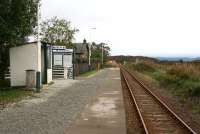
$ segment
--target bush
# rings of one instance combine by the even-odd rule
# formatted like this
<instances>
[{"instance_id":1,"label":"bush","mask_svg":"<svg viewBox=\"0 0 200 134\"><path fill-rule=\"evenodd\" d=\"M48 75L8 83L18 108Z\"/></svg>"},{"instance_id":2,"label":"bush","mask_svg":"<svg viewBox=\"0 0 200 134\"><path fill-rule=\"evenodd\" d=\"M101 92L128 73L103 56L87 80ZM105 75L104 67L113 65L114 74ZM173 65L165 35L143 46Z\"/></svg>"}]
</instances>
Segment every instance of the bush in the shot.
<instances>
[{"instance_id":1,"label":"bush","mask_svg":"<svg viewBox=\"0 0 200 134\"><path fill-rule=\"evenodd\" d=\"M198 69L194 66L190 64L174 64L176 65L172 65L167 68L166 71L168 74L173 75L181 79L187 80L190 79L197 81L199 80L200 73Z\"/></svg>"},{"instance_id":2,"label":"bush","mask_svg":"<svg viewBox=\"0 0 200 134\"><path fill-rule=\"evenodd\" d=\"M200 87L196 87L194 88L188 91L191 91L189 92L189 96L194 97L200 97Z\"/></svg>"},{"instance_id":3,"label":"bush","mask_svg":"<svg viewBox=\"0 0 200 134\"><path fill-rule=\"evenodd\" d=\"M168 89L174 93L174 94L179 96L192 98L195 97L200 97L200 65L196 65L191 63L177 63L165 64L161 64L150 62L144 61L136 64L129 64L129 69L131 65L135 70L146 74L147 75L151 76L154 79L158 81L159 85Z\"/></svg>"}]
</instances>

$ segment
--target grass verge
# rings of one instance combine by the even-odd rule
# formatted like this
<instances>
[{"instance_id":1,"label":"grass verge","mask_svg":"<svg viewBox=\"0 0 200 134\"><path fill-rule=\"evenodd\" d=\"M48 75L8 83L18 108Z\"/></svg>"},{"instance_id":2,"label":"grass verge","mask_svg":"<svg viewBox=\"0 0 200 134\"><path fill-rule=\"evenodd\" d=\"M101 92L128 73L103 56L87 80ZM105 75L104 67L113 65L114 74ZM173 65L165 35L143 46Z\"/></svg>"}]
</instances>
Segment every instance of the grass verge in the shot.
<instances>
[{"instance_id":1,"label":"grass verge","mask_svg":"<svg viewBox=\"0 0 200 134\"><path fill-rule=\"evenodd\" d=\"M146 78L151 79L154 81L154 85L156 83L161 87L164 89L168 90L172 95L177 96L180 100L184 100L183 102L184 104L187 100L191 105L192 103L193 111L196 113L200 114L200 72L198 68L191 63L179 64L170 64L172 65L161 64L150 62L141 62L137 64L133 63L128 64L127 67L136 71L144 75Z\"/></svg>"},{"instance_id":2,"label":"grass verge","mask_svg":"<svg viewBox=\"0 0 200 134\"><path fill-rule=\"evenodd\" d=\"M25 97L30 96L34 95L33 94L33 91L28 91L23 89L17 88L3 88L5 89L0 89L0 104L6 104L15 102L19 101Z\"/></svg>"}]
</instances>

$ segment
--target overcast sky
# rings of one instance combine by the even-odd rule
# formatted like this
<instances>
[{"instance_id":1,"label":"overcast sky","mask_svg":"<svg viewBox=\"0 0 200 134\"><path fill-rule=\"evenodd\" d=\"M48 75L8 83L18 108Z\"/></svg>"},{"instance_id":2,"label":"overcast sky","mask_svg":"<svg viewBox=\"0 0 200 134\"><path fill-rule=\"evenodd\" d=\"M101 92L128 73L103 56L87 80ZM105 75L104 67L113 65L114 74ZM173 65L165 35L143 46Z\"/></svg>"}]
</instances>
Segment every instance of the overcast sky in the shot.
<instances>
[{"instance_id":1,"label":"overcast sky","mask_svg":"<svg viewBox=\"0 0 200 134\"><path fill-rule=\"evenodd\" d=\"M200 56L200 0L42 0L42 19L49 18L53 16L57 16L60 18L64 18L71 21L72 25L80 30L75 37L76 38L75 42L81 42L85 37L88 41L103 42L110 44L112 51L112 55L134 55L157 56ZM97 29L91 29L95 27Z\"/></svg>"}]
</instances>

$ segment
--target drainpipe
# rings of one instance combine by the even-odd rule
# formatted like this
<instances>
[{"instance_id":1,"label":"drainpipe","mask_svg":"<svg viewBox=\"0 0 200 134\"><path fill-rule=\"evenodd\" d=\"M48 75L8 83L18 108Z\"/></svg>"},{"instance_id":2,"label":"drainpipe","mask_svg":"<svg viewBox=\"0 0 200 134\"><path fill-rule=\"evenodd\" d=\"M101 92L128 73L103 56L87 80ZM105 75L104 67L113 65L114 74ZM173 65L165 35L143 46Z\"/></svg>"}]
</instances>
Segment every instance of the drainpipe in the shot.
<instances>
[{"instance_id":1,"label":"drainpipe","mask_svg":"<svg viewBox=\"0 0 200 134\"><path fill-rule=\"evenodd\" d=\"M47 73L48 67L48 48L47 44L43 44L44 46L44 83L47 84L48 84L47 79L48 71Z\"/></svg>"}]
</instances>

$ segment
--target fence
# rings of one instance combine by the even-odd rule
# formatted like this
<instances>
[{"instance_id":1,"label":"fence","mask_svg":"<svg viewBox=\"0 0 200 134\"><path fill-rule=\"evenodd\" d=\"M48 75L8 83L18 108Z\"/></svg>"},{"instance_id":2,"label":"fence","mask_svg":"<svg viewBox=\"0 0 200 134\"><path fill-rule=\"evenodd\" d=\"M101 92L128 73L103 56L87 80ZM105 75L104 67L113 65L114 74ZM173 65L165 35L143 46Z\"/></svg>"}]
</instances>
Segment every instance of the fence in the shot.
<instances>
[{"instance_id":1,"label":"fence","mask_svg":"<svg viewBox=\"0 0 200 134\"><path fill-rule=\"evenodd\" d=\"M4 72L0 72L1 73L0 78L0 80L9 80L10 78L10 67L8 67Z\"/></svg>"},{"instance_id":2,"label":"fence","mask_svg":"<svg viewBox=\"0 0 200 134\"><path fill-rule=\"evenodd\" d=\"M9 81L10 77L10 67L8 67L8 69L6 71L5 75L5 79L8 79Z\"/></svg>"},{"instance_id":3,"label":"fence","mask_svg":"<svg viewBox=\"0 0 200 134\"><path fill-rule=\"evenodd\" d=\"M74 63L75 71L74 69L75 76L79 76L78 75L86 72L90 70L96 70L100 69L100 65L102 64L98 63L92 63L90 68L88 64L89 63L76 63L75 65ZM5 79L8 80L10 80L10 66L6 71L5 75Z\"/></svg>"},{"instance_id":4,"label":"fence","mask_svg":"<svg viewBox=\"0 0 200 134\"><path fill-rule=\"evenodd\" d=\"M74 74L75 72L75 76L79 76L78 75L88 71L91 70L100 69L100 63L95 63L91 64L91 67L89 67L88 63L77 63L73 66L75 67Z\"/></svg>"}]
</instances>

